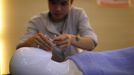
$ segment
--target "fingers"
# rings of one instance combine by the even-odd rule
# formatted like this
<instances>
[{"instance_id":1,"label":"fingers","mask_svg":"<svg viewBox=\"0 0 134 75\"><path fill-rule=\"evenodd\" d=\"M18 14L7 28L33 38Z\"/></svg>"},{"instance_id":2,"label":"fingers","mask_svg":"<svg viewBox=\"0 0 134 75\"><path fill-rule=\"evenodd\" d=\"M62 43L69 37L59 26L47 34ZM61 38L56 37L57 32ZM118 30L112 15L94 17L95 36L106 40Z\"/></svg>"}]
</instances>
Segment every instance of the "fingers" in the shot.
<instances>
[{"instance_id":1,"label":"fingers","mask_svg":"<svg viewBox=\"0 0 134 75\"><path fill-rule=\"evenodd\" d=\"M35 42L37 45L37 47L45 50L50 51L51 49L49 45L41 40L40 38L37 38L36 37Z\"/></svg>"},{"instance_id":2,"label":"fingers","mask_svg":"<svg viewBox=\"0 0 134 75\"><path fill-rule=\"evenodd\" d=\"M38 34L43 41L47 42L47 43L49 46L53 45L52 41L50 40L49 39L47 36L40 33Z\"/></svg>"},{"instance_id":3,"label":"fingers","mask_svg":"<svg viewBox=\"0 0 134 75\"><path fill-rule=\"evenodd\" d=\"M59 48L63 48L62 49L67 47L71 45L71 36L68 34L64 34L60 36L55 38L53 42L57 45L55 46L58 46Z\"/></svg>"},{"instance_id":4,"label":"fingers","mask_svg":"<svg viewBox=\"0 0 134 75\"><path fill-rule=\"evenodd\" d=\"M71 42L67 39L63 41L55 41L57 47L58 46L65 44L69 45L70 43Z\"/></svg>"},{"instance_id":5,"label":"fingers","mask_svg":"<svg viewBox=\"0 0 134 75\"><path fill-rule=\"evenodd\" d=\"M59 36L55 38L54 37L54 41L61 41L65 40L69 38L66 34Z\"/></svg>"},{"instance_id":6,"label":"fingers","mask_svg":"<svg viewBox=\"0 0 134 75\"><path fill-rule=\"evenodd\" d=\"M65 41L63 42L59 45L57 45L59 48L64 49L68 47L69 45L70 47L70 42L69 41Z\"/></svg>"},{"instance_id":7,"label":"fingers","mask_svg":"<svg viewBox=\"0 0 134 75\"><path fill-rule=\"evenodd\" d=\"M52 42L48 39L48 37L43 35L42 33L39 33L37 34L31 38L27 41L30 47L34 47L43 49L47 51L50 51L51 50L51 46Z\"/></svg>"},{"instance_id":8,"label":"fingers","mask_svg":"<svg viewBox=\"0 0 134 75\"><path fill-rule=\"evenodd\" d=\"M71 35L67 34L64 34L57 37L52 41L46 36L44 34L40 33L37 34L30 39L29 38L28 44L29 42L30 47L35 47L43 49L49 51L53 50L52 49L51 47L55 44L57 44L55 45L62 49L66 48L71 45Z\"/></svg>"}]
</instances>

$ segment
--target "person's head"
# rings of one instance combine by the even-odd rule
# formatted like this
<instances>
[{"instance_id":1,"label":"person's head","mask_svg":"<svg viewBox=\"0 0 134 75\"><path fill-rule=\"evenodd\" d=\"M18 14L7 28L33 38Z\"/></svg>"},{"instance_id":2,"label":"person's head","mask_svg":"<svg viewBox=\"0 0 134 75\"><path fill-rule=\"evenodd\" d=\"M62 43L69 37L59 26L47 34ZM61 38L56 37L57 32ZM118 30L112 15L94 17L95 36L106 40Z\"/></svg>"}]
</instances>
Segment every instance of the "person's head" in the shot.
<instances>
[{"instance_id":1,"label":"person's head","mask_svg":"<svg viewBox=\"0 0 134 75\"><path fill-rule=\"evenodd\" d=\"M74 0L48 0L49 8L49 12L50 10L51 17L53 21L57 21L57 22L62 20L67 16L69 11L71 8L73 1Z\"/></svg>"}]
</instances>

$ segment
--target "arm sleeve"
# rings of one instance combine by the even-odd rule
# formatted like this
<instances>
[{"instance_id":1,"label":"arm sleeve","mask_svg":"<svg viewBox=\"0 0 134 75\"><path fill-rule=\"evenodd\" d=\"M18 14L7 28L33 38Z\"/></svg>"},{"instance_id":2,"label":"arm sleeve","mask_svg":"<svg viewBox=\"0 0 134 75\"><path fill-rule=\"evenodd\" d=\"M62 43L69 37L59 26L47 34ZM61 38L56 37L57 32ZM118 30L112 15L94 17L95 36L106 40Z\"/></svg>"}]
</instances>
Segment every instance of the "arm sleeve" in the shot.
<instances>
[{"instance_id":1,"label":"arm sleeve","mask_svg":"<svg viewBox=\"0 0 134 75\"><path fill-rule=\"evenodd\" d=\"M34 20L30 20L28 23L26 31L22 37L21 38L20 42L18 43L23 43L24 42L33 36L37 33L38 33L38 30L36 26L36 22Z\"/></svg>"},{"instance_id":2,"label":"arm sleeve","mask_svg":"<svg viewBox=\"0 0 134 75\"><path fill-rule=\"evenodd\" d=\"M98 42L96 34L93 30L90 24L89 25L89 20L87 15L83 9L82 11L80 11L79 15L78 28L80 36L84 37L88 37L92 39L95 44L97 45Z\"/></svg>"}]
</instances>

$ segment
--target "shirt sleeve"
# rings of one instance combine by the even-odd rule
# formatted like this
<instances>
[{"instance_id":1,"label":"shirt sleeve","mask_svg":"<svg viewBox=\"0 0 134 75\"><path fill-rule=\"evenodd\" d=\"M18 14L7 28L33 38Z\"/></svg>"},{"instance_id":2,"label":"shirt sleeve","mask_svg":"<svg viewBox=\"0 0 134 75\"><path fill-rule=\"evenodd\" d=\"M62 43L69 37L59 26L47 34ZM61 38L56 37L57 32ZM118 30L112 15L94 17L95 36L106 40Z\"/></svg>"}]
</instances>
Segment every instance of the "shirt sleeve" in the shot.
<instances>
[{"instance_id":1,"label":"shirt sleeve","mask_svg":"<svg viewBox=\"0 0 134 75\"><path fill-rule=\"evenodd\" d=\"M90 37L94 42L96 45L98 43L96 34L93 30L90 24L89 25L89 20L87 15L84 10L81 10L79 14L78 28L80 36L85 37Z\"/></svg>"},{"instance_id":2,"label":"shirt sleeve","mask_svg":"<svg viewBox=\"0 0 134 75\"><path fill-rule=\"evenodd\" d=\"M38 33L38 30L36 26L36 21L35 23L34 19L33 19L29 21L27 27L26 31L22 37L21 38L20 42L18 43L23 43L24 42L33 36L37 33Z\"/></svg>"}]
</instances>

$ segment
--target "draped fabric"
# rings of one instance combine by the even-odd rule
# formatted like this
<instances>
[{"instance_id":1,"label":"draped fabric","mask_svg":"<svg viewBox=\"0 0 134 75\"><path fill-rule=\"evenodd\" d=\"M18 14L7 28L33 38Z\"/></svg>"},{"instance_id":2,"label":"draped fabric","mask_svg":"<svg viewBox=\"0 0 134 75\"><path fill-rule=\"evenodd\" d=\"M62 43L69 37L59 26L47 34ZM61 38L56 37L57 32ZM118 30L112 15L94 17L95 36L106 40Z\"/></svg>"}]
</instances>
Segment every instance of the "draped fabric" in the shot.
<instances>
[{"instance_id":1,"label":"draped fabric","mask_svg":"<svg viewBox=\"0 0 134 75\"><path fill-rule=\"evenodd\" d=\"M83 75L134 75L134 47L128 47L130 48L125 48L111 51L101 52L88 52L86 51L82 53L77 54L69 58L70 59L72 60L83 73Z\"/></svg>"}]
</instances>

